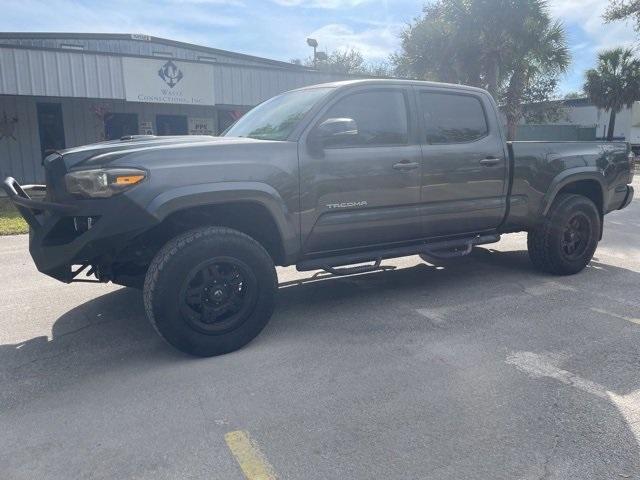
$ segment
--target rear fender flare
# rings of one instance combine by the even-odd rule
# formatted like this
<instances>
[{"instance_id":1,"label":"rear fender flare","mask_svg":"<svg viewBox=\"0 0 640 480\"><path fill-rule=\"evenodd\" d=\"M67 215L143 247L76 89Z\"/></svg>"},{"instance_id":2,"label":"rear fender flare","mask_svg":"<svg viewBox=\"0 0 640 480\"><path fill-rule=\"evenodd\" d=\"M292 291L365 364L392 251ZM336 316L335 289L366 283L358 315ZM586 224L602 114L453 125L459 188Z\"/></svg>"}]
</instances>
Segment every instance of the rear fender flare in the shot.
<instances>
[{"instance_id":1,"label":"rear fender flare","mask_svg":"<svg viewBox=\"0 0 640 480\"><path fill-rule=\"evenodd\" d=\"M541 217L545 217L548 213L557 195L566 186L577 181L591 180L596 181L600 187L601 193L603 197L602 202L603 207L608 204L607 191L604 176L600 170L594 167L578 167L568 169L562 172L555 177L548 188L546 193L543 198L539 213Z\"/></svg>"}]
</instances>

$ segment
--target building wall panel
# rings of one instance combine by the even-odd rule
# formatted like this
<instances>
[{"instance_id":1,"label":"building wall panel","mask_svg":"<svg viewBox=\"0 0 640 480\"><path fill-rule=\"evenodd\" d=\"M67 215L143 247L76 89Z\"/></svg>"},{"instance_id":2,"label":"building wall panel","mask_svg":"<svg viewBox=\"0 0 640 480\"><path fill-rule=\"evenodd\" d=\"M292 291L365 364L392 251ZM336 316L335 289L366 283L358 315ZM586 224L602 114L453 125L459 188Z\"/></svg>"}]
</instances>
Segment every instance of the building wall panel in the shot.
<instances>
[{"instance_id":1,"label":"building wall panel","mask_svg":"<svg viewBox=\"0 0 640 480\"><path fill-rule=\"evenodd\" d=\"M15 126L14 137L3 137L0 141L0 176L3 178L7 176L13 176L21 181L26 180L30 183L44 180L41 174L39 144L39 135L37 129L37 123L36 104L27 97L11 97L0 96L0 122L4 119L5 114L10 121L14 118L19 119Z\"/></svg>"},{"instance_id":2,"label":"building wall panel","mask_svg":"<svg viewBox=\"0 0 640 480\"><path fill-rule=\"evenodd\" d=\"M122 62L120 57L73 52L0 48L0 94L11 95L20 95L89 98L124 98L124 87L122 77Z\"/></svg>"}]
</instances>

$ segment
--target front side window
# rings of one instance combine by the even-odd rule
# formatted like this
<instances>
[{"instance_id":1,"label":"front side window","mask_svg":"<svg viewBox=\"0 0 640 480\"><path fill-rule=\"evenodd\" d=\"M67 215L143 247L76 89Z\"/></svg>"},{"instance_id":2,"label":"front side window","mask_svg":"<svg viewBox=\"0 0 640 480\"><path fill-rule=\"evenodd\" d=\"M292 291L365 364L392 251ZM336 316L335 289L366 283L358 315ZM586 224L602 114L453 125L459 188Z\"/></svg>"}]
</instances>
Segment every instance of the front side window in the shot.
<instances>
[{"instance_id":1,"label":"front side window","mask_svg":"<svg viewBox=\"0 0 640 480\"><path fill-rule=\"evenodd\" d=\"M323 98L332 91L333 87L322 87L289 92L275 97L257 106L237 121L224 135L232 137L246 137L258 139L279 141L286 140L306 114Z\"/></svg>"},{"instance_id":2,"label":"front side window","mask_svg":"<svg viewBox=\"0 0 640 480\"><path fill-rule=\"evenodd\" d=\"M331 144L332 148L343 147L382 145L407 145L409 136L407 107L404 92L396 90L373 90L349 95L337 101L327 112L322 119L345 118L354 120L358 133Z\"/></svg>"},{"instance_id":3,"label":"front side window","mask_svg":"<svg viewBox=\"0 0 640 480\"><path fill-rule=\"evenodd\" d=\"M488 128L483 108L479 99L475 96L421 92L420 101L424 119L427 144L445 144L466 143L478 140L488 134Z\"/></svg>"}]
</instances>

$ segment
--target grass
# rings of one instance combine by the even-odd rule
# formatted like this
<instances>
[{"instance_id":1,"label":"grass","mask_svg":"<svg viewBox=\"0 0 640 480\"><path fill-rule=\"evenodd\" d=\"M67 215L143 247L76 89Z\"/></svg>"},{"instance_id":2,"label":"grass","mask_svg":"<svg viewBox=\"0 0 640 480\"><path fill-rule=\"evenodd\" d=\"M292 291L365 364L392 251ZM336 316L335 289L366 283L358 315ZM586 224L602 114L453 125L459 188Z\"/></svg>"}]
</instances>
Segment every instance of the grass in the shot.
<instances>
[{"instance_id":1,"label":"grass","mask_svg":"<svg viewBox=\"0 0 640 480\"><path fill-rule=\"evenodd\" d=\"M8 199L4 198L0 198L0 235L8 235L28 233L28 226L22 217Z\"/></svg>"}]
</instances>

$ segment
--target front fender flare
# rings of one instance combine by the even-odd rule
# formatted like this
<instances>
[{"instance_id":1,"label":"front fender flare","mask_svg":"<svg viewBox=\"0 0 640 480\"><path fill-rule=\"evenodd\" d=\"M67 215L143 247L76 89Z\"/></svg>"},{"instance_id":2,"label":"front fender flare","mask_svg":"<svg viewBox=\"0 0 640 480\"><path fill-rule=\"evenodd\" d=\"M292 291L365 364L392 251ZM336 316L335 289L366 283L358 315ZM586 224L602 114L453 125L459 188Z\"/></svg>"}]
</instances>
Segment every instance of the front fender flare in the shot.
<instances>
[{"instance_id":1,"label":"front fender flare","mask_svg":"<svg viewBox=\"0 0 640 480\"><path fill-rule=\"evenodd\" d=\"M184 186L168 190L155 197L147 206L147 211L160 222L175 212L193 207L234 202L242 202L257 203L266 208L274 220L279 231L286 260L294 259L300 248L297 222L295 214L291 212L278 192L272 186L258 182L217 182Z\"/></svg>"}]
</instances>

